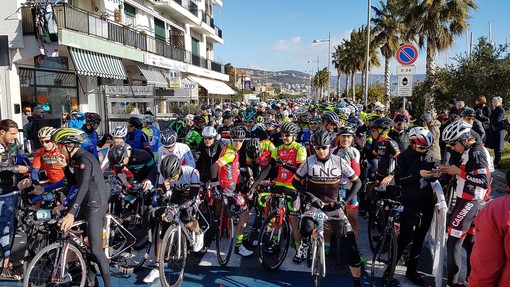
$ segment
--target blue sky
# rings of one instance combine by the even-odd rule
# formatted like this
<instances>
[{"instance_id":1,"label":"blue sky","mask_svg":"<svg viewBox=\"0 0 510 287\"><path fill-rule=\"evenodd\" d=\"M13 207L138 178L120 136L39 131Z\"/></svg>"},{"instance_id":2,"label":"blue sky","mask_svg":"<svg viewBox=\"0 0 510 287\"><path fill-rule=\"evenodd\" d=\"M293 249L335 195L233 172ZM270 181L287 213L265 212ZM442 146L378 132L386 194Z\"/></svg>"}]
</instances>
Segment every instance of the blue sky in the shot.
<instances>
[{"instance_id":1,"label":"blue sky","mask_svg":"<svg viewBox=\"0 0 510 287\"><path fill-rule=\"evenodd\" d=\"M288 70L296 70L309 73L317 71L317 56L321 69L327 66L328 42L312 44L315 39L327 39L329 30L331 34L331 53L343 38L347 38L352 29L356 29L366 23L367 13L367 0L258 0L254 1L240 0L223 0L223 7L215 12L215 24L223 30L224 45L215 45L215 60L224 64L229 63L238 67L275 71ZM473 12L469 21L475 44L480 36L489 36L489 22L492 22L493 39L496 44L504 44L506 40L510 41L510 0L477 0L478 10ZM466 36L462 35L456 39L454 47L447 53L442 53L437 56L436 60L439 66L444 65L447 59L452 58L457 54L466 52ZM416 64L418 73L425 73L425 50L420 50L420 55ZM391 64L391 71L394 72L398 64L394 59ZM371 73L383 73L383 67L373 69ZM379 5L379 1L372 0L372 5ZM332 75L337 75L332 66Z\"/></svg>"}]
</instances>

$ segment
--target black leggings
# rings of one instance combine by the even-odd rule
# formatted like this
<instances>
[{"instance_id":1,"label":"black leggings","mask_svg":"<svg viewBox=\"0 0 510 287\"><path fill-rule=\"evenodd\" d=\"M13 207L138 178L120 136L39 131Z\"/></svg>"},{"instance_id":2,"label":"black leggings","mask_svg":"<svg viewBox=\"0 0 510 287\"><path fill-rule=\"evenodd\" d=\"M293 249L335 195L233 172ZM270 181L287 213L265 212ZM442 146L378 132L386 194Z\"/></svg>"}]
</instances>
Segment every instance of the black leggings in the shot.
<instances>
[{"instance_id":1,"label":"black leggings","mask_svg":"<svg viewBox=\"0 0 510 287\"><path fill-rule=\"evenodd\" d=\"M102 247L102 240L104 221L107 211L107 205L100 207L83 207L83 217L87 219L86 229L91 251L94 258L89 258L89 264L93 261L97 263L103 279L104 287L111 287L111 278L109 262ZM88 269L88 280L89 284L94 284L96 277L95 268L90 264Z\"/></svg>"}]
</instances>

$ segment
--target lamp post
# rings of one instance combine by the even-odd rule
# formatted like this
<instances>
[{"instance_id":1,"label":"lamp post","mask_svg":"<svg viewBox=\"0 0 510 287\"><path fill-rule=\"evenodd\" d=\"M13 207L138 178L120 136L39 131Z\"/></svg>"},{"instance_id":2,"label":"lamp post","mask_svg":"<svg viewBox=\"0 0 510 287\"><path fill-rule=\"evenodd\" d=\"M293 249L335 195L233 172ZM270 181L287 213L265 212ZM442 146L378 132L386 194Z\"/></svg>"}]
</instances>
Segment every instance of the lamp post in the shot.
<instances>
[{"instance_id":1,"label":"lamp post","mask_svg":"<svg viewBox=\"0 0 510 287\"><path fill-rule=\"evenodd\" d=\"M317 73L319 76L319 56L317 56L317 60L308 60L307 63L310 63L317 62ZM312 76L313 74L313 67L312 69Z\"/></svg>"},{"instance_id":2,"label":"lamp post","mask_svg":"<svg viewBox=\"0 0 510 287\"><path fill-rule=\"evenodd\" d=\"M370 46L370 26L371 28L370 21L371 0L368 0L367 19L367 28L366 49L366 62L365 73L364 94L364 98L363 103L365 107L367 106L368 96L368 80L369 74Z\"/></svg>"},{"instance_id":3,"label":"lamp post","mask_svg":"<svg viewBox=\"0 0 510 287\"><path fill-rule=\"evenodd\" d=\"M330 91L330 81L331 75L330 70L330 66L331 60L330 62L331 52L331 45L330 30L328 33L328 38L323 40L314 40L313 43L329 42L328 43L328 55L327 60L328 64L327 69L328 74L327 87L327 100L329 103Z\"/></svg>"}]
</instances>

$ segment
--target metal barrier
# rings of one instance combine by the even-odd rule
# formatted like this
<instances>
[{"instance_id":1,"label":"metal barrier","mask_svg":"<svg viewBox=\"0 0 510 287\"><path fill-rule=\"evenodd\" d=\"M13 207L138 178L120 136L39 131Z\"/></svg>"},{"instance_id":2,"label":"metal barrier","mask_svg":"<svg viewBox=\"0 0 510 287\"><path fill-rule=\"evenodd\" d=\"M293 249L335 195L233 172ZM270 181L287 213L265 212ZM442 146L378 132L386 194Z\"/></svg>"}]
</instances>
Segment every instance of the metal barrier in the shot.
<instances>
[{"instance_id":1,"label":"metal barrier","mask_svg":"<svg viewBox=\"0 0 510 287\"><path fill-rule=\"evenodd\" d=\"M442 286L444 264L446 253L446 221L448 208L446 202L442 186L441 185L438 180L431 183L434 194L436 199L436 203L435 207L436 211L433 218L429 233L432 239L432 244L431 248L433 260L432 273L435 278L435 286Z\"/></svg>"}]
</instances>

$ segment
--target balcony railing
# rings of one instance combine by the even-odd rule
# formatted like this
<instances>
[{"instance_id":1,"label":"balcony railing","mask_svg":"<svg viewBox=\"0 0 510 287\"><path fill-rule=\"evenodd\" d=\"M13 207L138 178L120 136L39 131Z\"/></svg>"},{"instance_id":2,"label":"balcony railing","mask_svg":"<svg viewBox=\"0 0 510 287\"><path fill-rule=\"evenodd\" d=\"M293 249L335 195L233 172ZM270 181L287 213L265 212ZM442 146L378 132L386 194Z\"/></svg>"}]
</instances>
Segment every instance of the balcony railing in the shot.
<instances>
[{"instance_id":1,"label":"balcony railing","mask_svg":"<svg viewBox=\"0 0 510 287\"><path fill-rule=\"evenodd\" d=\"M168 43L152 36L141 33L130 27L117 22L102 18L98 15L66 4L61 4L56 6L54 10L60 29L68 29L122 44L127 46L175 60L183 62L221 73L226 74L225 66L202 57L194 55L182 48L176 46L172 46ZM35 35L34 26L31 10L31 7L22 7L22 14L23 35Z\"/></svg>"}]
</instances>

